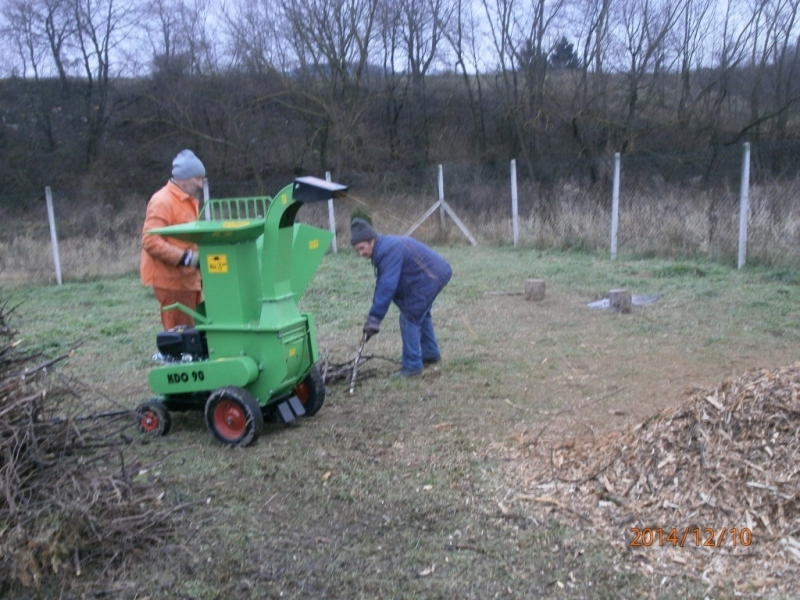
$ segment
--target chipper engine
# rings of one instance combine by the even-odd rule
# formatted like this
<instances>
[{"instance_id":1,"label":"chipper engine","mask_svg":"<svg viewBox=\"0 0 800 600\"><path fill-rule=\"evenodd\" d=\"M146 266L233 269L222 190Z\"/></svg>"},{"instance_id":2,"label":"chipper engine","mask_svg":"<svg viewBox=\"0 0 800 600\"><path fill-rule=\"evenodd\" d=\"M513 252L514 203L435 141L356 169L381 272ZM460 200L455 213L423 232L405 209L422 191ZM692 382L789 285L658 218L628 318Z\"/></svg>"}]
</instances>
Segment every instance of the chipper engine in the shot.
<instances>
[{"instance_id":1,"label":"chipper engine","mask_svg":"<svg viewBox=\"0 0 800 600\"><path fill-rule=\"evenodd\" d=\"M158 333L156 358L161 364L150 371L149 386L158 396L137 407L138 426L147 435L167 435L171 425L170 411L203 410L209 431L225 445L247 446L258 439L265 418L287 423L300 416L312 416L320 410L325 398L325 386L317 365L318 353L313 314L299 311L298 304L333 237L331 232L294 221L302 204L337 198L348 190L345 186L312 177L300 177L273 197L212 199L202 208L198 221L152 230L148 232L198 244L204 301L194 311L179 303L166 308L176 308L194 317L195 327L174 329Z\"/></svg>"}]
</instances>

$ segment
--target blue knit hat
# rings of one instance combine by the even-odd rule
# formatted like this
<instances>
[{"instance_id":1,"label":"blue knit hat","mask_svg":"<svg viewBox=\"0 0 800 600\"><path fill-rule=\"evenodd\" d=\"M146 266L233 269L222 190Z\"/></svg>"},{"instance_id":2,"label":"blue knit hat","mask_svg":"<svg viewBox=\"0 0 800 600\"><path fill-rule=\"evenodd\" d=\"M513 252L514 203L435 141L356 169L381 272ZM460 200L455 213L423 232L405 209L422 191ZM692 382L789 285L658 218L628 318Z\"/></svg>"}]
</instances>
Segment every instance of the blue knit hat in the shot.
<instances>
[{"instance_id":1,"label":"blue knit hat","mask_svg":"<svg viewBox=\"0 0 800 600\"><path fill-rule=\"evenodd\" d=\"M188 149L184 149L173 159L172 177L175 179L188 179L200 176L205 176L205 169L203 164L192 151Z\"/></svg>"},{"instance_id":2,"label":"blue knit hat","mask_svg":"<svg viewBox=\"0 0 800 600\"><path fill-rule=\"evenodd\" d=\"M351 245L355 245L361 242L376 238L377 234L370 224L361 218L354 218L351 223Z\"/></svg>"}]
</instances>

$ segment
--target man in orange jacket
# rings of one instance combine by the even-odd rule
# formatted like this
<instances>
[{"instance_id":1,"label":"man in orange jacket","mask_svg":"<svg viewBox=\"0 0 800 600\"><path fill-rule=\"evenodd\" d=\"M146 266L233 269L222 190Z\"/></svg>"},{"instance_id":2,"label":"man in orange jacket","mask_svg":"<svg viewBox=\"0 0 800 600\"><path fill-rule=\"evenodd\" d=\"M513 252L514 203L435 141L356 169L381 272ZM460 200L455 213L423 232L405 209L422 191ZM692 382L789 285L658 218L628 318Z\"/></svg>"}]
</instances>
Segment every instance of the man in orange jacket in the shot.
<instances>
[{"instance_id":1,"label":"man in orange jacket","mask_svg":"<svg viewBox=\"0 0 800 600\"><path fill-rule=\"evenodd\" d=\"M198 250L195 244L164 236L148 234L148 230L197 220L199 212L199 197L202 192L205 169L202 163L189 149L180 152L173 161L172 176L167 184L153 195L148 203L142 235L142 249L140 266L141 280L144 285L153 287L154 293L161 306L161 321L165 330L181 325L194 326L194 319L176 309L162 311L165 306L179 302L194 310L201 301L201 280L198 265Z\"/></svg>"}]
</instances>

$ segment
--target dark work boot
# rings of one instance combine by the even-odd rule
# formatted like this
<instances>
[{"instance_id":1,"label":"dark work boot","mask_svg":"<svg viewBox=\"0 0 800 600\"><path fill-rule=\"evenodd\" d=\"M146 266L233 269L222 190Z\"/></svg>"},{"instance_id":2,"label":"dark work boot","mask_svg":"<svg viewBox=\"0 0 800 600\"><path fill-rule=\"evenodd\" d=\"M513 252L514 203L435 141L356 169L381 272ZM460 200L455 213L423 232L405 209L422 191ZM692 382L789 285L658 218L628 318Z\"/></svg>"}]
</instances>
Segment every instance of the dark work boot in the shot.
<instances>
[{"instance_id":1,"label":"dark work boot","mask_svg":"<svg viewBox=\"0 0 800 600\"><path fill-rule=\"evenodd\" d=\"M389 375L390 378L408 378L417 376L421 375L422 371L414 371L406 370L405 368L401 368L401 369Z\"/></svg>"}]
</instances>

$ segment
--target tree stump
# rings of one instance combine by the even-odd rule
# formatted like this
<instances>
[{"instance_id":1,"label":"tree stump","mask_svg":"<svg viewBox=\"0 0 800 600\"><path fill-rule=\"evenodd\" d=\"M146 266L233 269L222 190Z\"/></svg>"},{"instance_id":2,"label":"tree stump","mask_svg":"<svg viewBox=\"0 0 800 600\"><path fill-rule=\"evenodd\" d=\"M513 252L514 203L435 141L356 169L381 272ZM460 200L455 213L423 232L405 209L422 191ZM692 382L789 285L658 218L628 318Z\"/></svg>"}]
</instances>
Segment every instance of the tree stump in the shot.
<instances>
[{"instance_id":1,"label":"tree stump","mask_svg":"<svg viewBox=\"0 0 800 600\"><path fill-rule=\"evenodd\" d=\"M609 302L610 308L616 312L627 313L631 312L632 302L630 292L624 289L616 289L609 292Z\"/></svg>"},{"instance_id":2,"label":"tree stump","mask_svg":"<svg viewBox=\"0 0 800 600\"><path fill-rule=\"evenodd\" d=\"M544 280L538 279L527 279L525 286L525 296L526 300L536 301L543 300L545 295L545 284Z\"/></svg>"}]
</instances>

